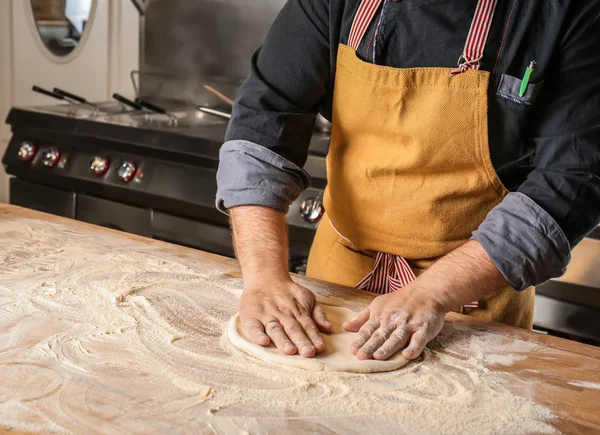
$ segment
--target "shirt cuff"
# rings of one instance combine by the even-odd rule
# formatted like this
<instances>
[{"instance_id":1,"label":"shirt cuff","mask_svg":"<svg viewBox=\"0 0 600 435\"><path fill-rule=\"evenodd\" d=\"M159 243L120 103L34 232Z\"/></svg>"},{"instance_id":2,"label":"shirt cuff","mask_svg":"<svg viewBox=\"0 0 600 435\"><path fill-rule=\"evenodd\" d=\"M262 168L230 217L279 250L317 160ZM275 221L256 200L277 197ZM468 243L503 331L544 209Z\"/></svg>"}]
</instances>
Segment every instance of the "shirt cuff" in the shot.
<instances>
[{"instance_id":1,"label":"shirt cuff","mask_svg":"<svg viewBox=\"0 0 600 435\"><path fill-rule=\"evenodd\" d=\"M220 149L219 164L217 175L217 190L216 205L219 210L225 213L228 208L244 205L256 205L269 207L287 213L290 204L299 197L301 193L309 184L309 176L304 170L268 148L243 140L233 140L225 143Z\"/></svg>"},{"instance_id":2,"label":"shirt cuff","mask_svg":"<svg viewBox=\"0 0 600 435\"><path fill-rule=\"evenodd\" d=\"M492 261L511 285L518 290L524 290L530 286L540 284L550 279L561 276L565 271L570 259L570 245L563 231L550 215L529 197L521 193L515 192L508 194L504 200L490 212L484 221L474 233L472 238L480 243Z\"/></svg>"}]
</instances>

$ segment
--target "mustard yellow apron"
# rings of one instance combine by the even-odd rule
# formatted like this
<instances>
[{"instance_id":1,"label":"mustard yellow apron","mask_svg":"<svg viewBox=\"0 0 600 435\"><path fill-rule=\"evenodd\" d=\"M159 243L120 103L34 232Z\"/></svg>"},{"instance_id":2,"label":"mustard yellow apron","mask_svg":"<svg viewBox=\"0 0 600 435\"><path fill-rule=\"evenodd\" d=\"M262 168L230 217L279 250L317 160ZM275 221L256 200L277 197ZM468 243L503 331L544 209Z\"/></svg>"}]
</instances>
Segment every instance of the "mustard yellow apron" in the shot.
<instances>
[{"instance_id":1,"label":"mustard yellow apron","mask_svg":"<svg viewBox=\"0 0 600 435\"><path fill-rule=\"evenodd\" d=\"M380 66L362 61L356 54L356 50L376 10L382 0L363 0L353 24L348 45L339 46L334 94L331 144L327 160L328 184L324 198L326 213L318 229L308 262L307 276L354 287L373 271L378 253L392 254L407 264L416 276L438 259L467 242L473 232L507 193L491 164L488 141L488 93L489 73L478 69L496 0L480 0L458 69L444 68L418 68L402 69ZM510 287L478 302L478 308L462 308L461 312L482 319L527 328L532 327L534 288L519 293Z\"/></svg>"}]
</instances>

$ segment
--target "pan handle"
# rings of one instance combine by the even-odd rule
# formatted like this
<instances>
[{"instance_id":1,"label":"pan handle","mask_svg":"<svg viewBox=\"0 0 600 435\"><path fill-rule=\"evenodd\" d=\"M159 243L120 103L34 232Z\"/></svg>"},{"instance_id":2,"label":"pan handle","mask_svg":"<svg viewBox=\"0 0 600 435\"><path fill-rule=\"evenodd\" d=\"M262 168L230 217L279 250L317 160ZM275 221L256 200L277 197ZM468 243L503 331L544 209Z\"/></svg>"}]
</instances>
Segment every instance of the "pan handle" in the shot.
<instances>
[{"instance_id":1,"label":"pan handle","mask_svg":"<svg viewBox=\"0 0 600 435\"><path fill-rule=\"evenodd\" d=\"M235 102L211 86L207 85L204 85L204 88L208 91L216 96L220 99L228 104L229 106L233 106L234 103Z\"/></svg>"},{"instance_id":2,"label":"pan handle","mask_svg":"<svg viewBox=\"0 0 600 435\"><path fill-rule=\"evenodd\" d=\"M112 97L116 100L125 105L136 110L143 110L143 106L140 105L117 93L114 93Z\"/></svg>"},{"instance_id":3,"label":"pan handle","mask_svg":"<svg viewBox=\"0 0 600 435\"><path fill-rule=\"evenodd\" d=\"M53 92L66 98L70 99L79 103L86 104L89 102L84 98L55 87L53 90Z\"/></svg>"},{"instance_id":4,"label":"pan handle","mask_svg":"<svg viewBox=\"0 0 600 435\"><path fill-rule=\"evenodd\" d=\"M217 110L202 106L197 106L197 109L202 112L226 119L230 119L231 118L231 114L218 110Z\"/></svg>"},{"instance_id":5,"label":"pan handle","mask_svg":"<svg viewBox=\"0 0 600 435\"><path fill-rule=\"evenodd\" d=\"M35 85L31 88L34 92L42 94L59 100L65 100L65 97L59 94L42 88Z\"/></svg>"},{"instance_id":6,"label":"pan handle","mask_svg":"<svg viewBox=\"0 0 600 435\"><path fill-rule=\"evenodd\" d=\"M168 114L167 110L161 107L155 105L146 101L141 98L136 98L135 103L136 103L149 110L160 114Z\"/></svg>"}]
</instances>

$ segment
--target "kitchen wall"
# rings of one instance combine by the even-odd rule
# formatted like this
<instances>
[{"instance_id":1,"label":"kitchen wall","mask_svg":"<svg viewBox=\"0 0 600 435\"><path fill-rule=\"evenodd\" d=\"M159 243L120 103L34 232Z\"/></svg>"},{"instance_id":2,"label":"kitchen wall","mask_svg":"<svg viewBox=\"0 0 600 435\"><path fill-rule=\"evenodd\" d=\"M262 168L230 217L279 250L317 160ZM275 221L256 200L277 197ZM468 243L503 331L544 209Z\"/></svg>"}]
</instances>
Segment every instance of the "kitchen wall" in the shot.
<instances>
[{"instance_id":1,"label":"kitchen wall","mask_svg":"<svg viewBox=\"0 0 600 435\"><path fill-rule=\"evenodd\" d=\"M74 58L65 63L59 58L55 58L43 51L36 29L33 25L30 11L29 0L0 0L0 155L2 155L10 136L10 128L3 123L11 106L23 106L49 104L54 104L54 100L32 92L31 88L34 84L47 88L59 87L81 95L91 100L99 101L109 99L114 92L132 96L133 92L129 74L138 67L139 41L139 15L132 3L128 0L96 0L97 5L94 19L87 31L90 32L79 54ZM0 168L0 202L8 202L8 178Z\"/></svg>"}]
</instances>

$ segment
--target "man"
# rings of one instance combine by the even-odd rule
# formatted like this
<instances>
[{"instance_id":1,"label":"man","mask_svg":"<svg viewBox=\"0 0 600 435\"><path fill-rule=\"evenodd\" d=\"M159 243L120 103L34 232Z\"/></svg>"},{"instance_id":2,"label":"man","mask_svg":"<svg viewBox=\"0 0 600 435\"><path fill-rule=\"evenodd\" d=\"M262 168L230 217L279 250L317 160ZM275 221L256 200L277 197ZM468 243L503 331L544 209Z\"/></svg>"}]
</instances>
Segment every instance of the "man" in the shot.
<instances>
[{"instance_id":1,"label":"man","mask_svg":"<svg viewBox=\"0 0 600 435\"><path fill-rule=\"evenodd\" d=\"M416 358L441 329L446 312L456 310L483 319L528 328L532 325L534 286L563 273L570 259L570 250L598 223L600 212L600 6L598 2L536 0L289 0L252 62L252 73L240 91L219 160L217 206L231 216L236 249L245 280L239 313L248 336L263 347L272 342L284 353L312 357L324 348L320 331L332 329L312 293L291 280L287 270L288 257L285 212L310 181L302 169L317 112L333 121L325 209L309 258L307 275L381 294L354 320L343 326L358 333L352 349L359 359L386 359L401 349L405 358Z\"/></svg>"}]
</instances>

